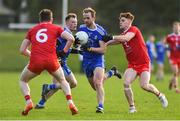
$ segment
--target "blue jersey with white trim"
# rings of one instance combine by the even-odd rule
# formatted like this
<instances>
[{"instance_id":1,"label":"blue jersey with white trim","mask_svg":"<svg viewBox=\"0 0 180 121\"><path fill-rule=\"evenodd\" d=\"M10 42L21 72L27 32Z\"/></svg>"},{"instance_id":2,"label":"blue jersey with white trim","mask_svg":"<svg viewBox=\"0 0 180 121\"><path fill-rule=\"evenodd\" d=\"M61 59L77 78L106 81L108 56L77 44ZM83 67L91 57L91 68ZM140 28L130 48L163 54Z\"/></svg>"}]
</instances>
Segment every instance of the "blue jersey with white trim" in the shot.
<instances>
[{"instance_id":1,"label":"blue jersey with white trim","mask_svg":"<svg viewBox=\"0 0 180 121\"><path fill-rule=\"evenodd\" d=\"M59 37L57 41L58 41L58 43L56 47L57 50L59 51L63 50L67 42L67 40L66 40L61 37ZM68 57L71 51L71 49L69 49L68 52L67 52L65 57L61 57L61 61L64 63L66 63ZM64 28L64 31L66 31L71 34L73 33L67 28Z\"/></svg>"},{"instance_id":2,"label":"blue jersey with white trim","mask_svg":"<svg viewBox=\"0 0 180 121\"><path fill-rule=\"evenodd\" d=\"M79 31L83 31L87 33L89 37L88 39L88 43L90 47L94 47L96 48L100 47L99 42L102 41L102 36L106 35L107 33L104 28L97 24L96 23L96 27L97 28L93 29L88 28L85 24L81 24L78 30ZM104 54L97 53L93 52L85 51L83 54L83 60L95 60L99 59L103 61L104 63Z\"/></svg>"}]
</instances>

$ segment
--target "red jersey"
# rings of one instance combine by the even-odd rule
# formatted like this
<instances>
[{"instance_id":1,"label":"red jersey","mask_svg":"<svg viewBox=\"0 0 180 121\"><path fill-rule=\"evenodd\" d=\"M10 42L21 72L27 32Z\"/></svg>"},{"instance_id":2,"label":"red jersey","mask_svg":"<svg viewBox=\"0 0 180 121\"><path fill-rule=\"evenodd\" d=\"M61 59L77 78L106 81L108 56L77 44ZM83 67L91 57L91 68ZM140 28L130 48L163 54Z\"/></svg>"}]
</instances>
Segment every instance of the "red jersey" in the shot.
<instances>
[{"instance_id":1,"label":"red jersey","mask_svg":"<svg viewBox=\"0 0 180 121\"><path fill-rule=\"evenodd\" d=\"M60 27L49 22L43 22L30 29L28 32L26 36L26 39L30 40L32 45L31 46L31 52L30 61L35 59L36 58L41 58L42 61L43 57L45 59L49 58L53 59L57 59L56 52L56 42L58 37L62 35L61 34L63 31L64 30Z\"/></svg>"},{"instance_id":2,"label":"red jersey","mask_svg":"<svg viewBox=\"0 0 180 121\"><path fill-rule=\"evenodd\" d=\"M58 37L62 35L61 34L63 31L64 30L60 27L53 24L49 22L44 22L37 25L28 31L26 38L27 39L31 41L31 52L30 61L28 67L29 70L34 73L39 74L44 70L46 70L50 73L54 72L55 71L59 68L60 65L57 58L56 51L56 42Z\"/></svg>"},{"instance_id":3,"label":"red jersey","mask_svg":"<svg viewBox=\"0 0 180 121\"><path fill-rule=\"evenodd\" d=\"M175 60L180 59L180 50L177 48L180 47L180 34L171 33L173 34L169 34L166 38L166 40L169 46L171 51L170 52L170 59L177 59Z\"/></svg>"},{"instance_id":4,"label":"red jersey","mask_svg":"<svg viewBox=\"0 0 180 121\"><path fill-rule=\"evenodd\" d=\"M126 32L131 32L135 34L135 35L132 39L127 42L122 42L124 50L125 50L126 55L128 62L129 65L140 65L145 64L149 65L150 61L147 51L147 49L142 35L140 31L137 27L133 26L131 26L128 30L123 33L122 34L122 35L128 33Z\"/></svg>"}]
</instances>

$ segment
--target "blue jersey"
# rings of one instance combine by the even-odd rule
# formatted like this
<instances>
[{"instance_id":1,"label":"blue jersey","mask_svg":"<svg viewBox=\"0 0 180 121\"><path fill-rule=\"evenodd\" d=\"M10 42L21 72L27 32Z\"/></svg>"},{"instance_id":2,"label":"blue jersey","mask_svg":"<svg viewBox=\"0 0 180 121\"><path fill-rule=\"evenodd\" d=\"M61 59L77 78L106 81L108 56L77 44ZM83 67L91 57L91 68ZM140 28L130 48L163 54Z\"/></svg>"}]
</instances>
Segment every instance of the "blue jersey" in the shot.
<instances>
[{"instance_id":1,"label":"blue jersey","mask_svg":"<svg viewBox=\"0 0 180 121\"><path fill-rule=\"evenodd\" d=\"M67 52L65 57L61 57L61 65L64 73L66 77L68 75L72 72L71 71L70 69L67 65L67 59L71 51L71 49L69 49L68 52ZM56 43L58 43L56 47L57 50L59 51L63 50L66 44L67 40L66 40L61 37L59 37L57 41L59 41ZM64 31L66 31L71 34L73 33L67 28L64 28Z\"/></svg>"},{"instance_id":2,"label":"blue jersey","mask_svg":"<svg viewBox=\"0 0 180 121\"><path fill-rule=\"evenodd\" d=\"M160 63L164 63L165 57L166 48L164 44L160 41L157 43L156 44L157 59L158 64L160 61Z\"/></svg>"},{"instance_id":3,"label":"blue jersey","mask_svg":"<svg viewBox=\"0 0 180 121\"><path fill-rule=\"evenodd\" d=\"M104 54L92 52L86 51L84 51L83 54L83 69L87 77L92 77L93 75L94 70L96 67L100 67L104 68ZM99 42L102 41L102 36L106 35L107 33L100 25L96 24L96 28L94 29L92 29L88 28L84 23L82 26L81 24L78 31L83 31L87 33L89 37L88 39L88 43L89 47L93 47L96 48L100 47Z\"/></svg>"},{"instance_id":4,"label":"blue jersey","mask_svg":"<svg viewBox=\"0 0 180 121\"><path fill-rule=\"evenodd\" d=\"M146 45L148 52L148 54L150 58L151 63L153 63L154 58L158 57L157 56L155 49L155 47L154 43L150 41L146 41Z\"/></svg>"},{"instance_id":5,"label":"blue jersey","mask_svg":"<svg viewBox=\"0 0 180 121\"><path fill-rule=\"evenodd\" d=\"M66 44L67 40L66 40L61 37L59 37L57 41L58 41L58 43L56 49L59 51L63 50ZM65 62L66 64L67 58L69 55L71 51L71 49L69 49L65 57L61 57L61 62L62 60L64 64ZM73 33L67 28L64 28L64 31L66 31L71 34Z\"/></svg>"},{"instance_id":6,"label":"blue jersey","mask_svg":"<svg viewBox=\"0 0 180 121\"><path fill-rule=\"evenodd\" d=\"M88 28L84 23L82 26L81 24L78 31L83 31L87 33L89 37L88 39L88 43L90 47L94 47L96 48L100 47L99 42L100 41L102 41L102 36L106 35L107 33L100 25L96 24L96 28L94 29L92 29ZM83 60L88 60L86 59L95 60L99 59L103 61L104 61L104 55L99 53L89 52L90 51L85 51L83 54Z\"/></svg>"}]
</instances>

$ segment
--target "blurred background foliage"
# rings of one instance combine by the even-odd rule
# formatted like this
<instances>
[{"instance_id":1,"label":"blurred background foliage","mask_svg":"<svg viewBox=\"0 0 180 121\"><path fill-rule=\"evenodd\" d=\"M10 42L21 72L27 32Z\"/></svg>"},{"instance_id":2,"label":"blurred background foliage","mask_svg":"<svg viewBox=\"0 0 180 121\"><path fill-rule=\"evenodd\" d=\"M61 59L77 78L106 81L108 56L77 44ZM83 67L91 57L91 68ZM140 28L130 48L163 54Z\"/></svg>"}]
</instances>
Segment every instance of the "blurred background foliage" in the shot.
<instances>
[{"instance_id":1,"label":"blurred background foliage","mask_svg":"<svg viewBox=\"0 0 180 121\"><path fill-rule=\"evenodd\" d=\"M86 7L93 7L97 12L97 22L105 27L105 28L111 32L117 33L119 32L118 23L118 17L120 12L124 12L128 11L132 12L135 16L135 19L134 24L138 26L144 33L151 33L153 32L157 34L166 33L170 27L171 23L174 21L180 20L180 0L69 0L68 11L77 13L77 14L79 18L79 22L81 23L82 17L82 10ZM53 10L54 14L55 22L60 23L61 23L62 9L62 0L27 0L28 3L27 8L23 9L23 11L28 11L29 15L29 22L38 22L38 15L39 11L43 8L48 8L52 10ZM3 0L4 5L5 5L9 8L15 11L15 18L14 22L19 22L18 17L19 15L22 10L21 5L21 1L23 0Z\"/></svg>"}]
</instances>

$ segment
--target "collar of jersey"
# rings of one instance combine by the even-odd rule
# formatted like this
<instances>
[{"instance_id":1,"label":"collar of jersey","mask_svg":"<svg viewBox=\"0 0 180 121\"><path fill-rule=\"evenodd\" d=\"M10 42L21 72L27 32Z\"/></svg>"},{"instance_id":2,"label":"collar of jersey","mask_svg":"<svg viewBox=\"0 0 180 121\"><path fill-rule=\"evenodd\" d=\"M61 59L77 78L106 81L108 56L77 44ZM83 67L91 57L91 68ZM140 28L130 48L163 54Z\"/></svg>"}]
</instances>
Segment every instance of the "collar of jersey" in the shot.
<instances>
[{"instance_id":1,"label":"collar of jersey","mask_svg":"<svg viewBox=\"0 0 180 121\"><path fill-rule=\"evenodd\" d=\"M42 22L39 24L52 24L52 22Z\"/></svg>"},{"instance_id":2,"label":"collar of jersey","mask_svg":"<svg viewBox=\"0 0 180 121\"><path fill-rule=\"evenodd\" d=\"M91 29L86 26L88 30L93 31L97 30L97 25L95 23L95 29Z\"/></svg>"},{"instance_id":3,"label":"collar of jersey","mask_svg":"<svg viewBox=\"0 0 180 121\"><path fill-rule=\"evenodd\" d=\"M66 31L71 34L72 34L72 33L68 27L66 27L65 26L64 31Z\"/></svg>"}]
</instances>

